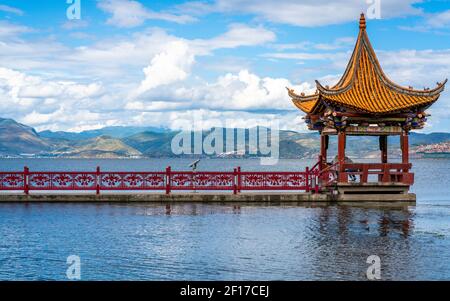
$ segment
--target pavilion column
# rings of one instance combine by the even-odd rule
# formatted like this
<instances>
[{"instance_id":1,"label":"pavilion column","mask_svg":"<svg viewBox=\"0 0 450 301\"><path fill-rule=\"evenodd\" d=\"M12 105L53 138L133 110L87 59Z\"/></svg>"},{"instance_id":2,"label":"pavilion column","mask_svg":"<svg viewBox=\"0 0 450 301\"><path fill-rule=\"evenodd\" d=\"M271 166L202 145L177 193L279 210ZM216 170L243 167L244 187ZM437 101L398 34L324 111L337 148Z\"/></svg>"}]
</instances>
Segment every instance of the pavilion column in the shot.
<instances>
[{"instance_id":1,"label":"pavilion column","mask_svg":"<svg viewBox=\"0 0 450 301\"><path fill-rule=\"evenodd\" d=\"M408 132L404 131L403 130L400 138L401 140L402 159L402 163L407 164L409 163L409 136Z\"/></svg>"},{"instance_id":2,"label":"pavilion column","mask_svg":"<svg viewBox=\"0 0 450 301\"><path fill-rule=\"evenodd\" d=\"M386 135L384 135L379 137L379 142L381 154L381 163L387 163L388 161L388 136Z\"/></svg>"},{"instance_id":3,"label":"pavilion column","mask_svg":"<svg viewBox=\"0 0 450 301\"><path fill-rule=\"evenodd\" d=\"M345 163L345 158L346 138L346 134L344 130L342 130L338 132L338 152L339 172L339 182L347 182L348 180L347 176L344 174L345 170L342 165Z\"/></svg>"},{"instance_id":4,"label":"pavilion column","mask_svg":"<svg viewBox=\"0 0 450 301\"><path fill-rule=\"evenodd\" d=\"M400 137L401 141L402 159L402 163L405 164L409 164L409 133L406 131L402 131L402 133ZM405 169L402 171L406 173L410 171L408 169Z\"/></svg>"},{"instance_id":5,"label":"pavilion column","mask_svg":"<svg viewBox=\"0 0 450 301\"><path fill-rule=\"evenodd\" d=\"M329 136L327 135L322 134L321 137L321 141L320 160L320 167L322 171L325 167L326 169L327 157L327 153L329 138Z\"/></svg>"}]
</instances>

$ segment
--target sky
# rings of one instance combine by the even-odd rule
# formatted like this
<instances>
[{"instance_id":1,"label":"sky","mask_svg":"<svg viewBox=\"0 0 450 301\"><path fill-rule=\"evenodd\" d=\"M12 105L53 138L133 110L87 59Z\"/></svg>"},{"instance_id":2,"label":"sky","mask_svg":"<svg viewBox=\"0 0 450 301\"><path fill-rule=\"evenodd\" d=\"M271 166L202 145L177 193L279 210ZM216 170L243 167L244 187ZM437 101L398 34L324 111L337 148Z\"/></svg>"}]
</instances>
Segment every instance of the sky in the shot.
<instances>
[{"instance_id":1,"label":"sky","mask_svg":"<svg viewBox=\"0 0 450 301\"><path fill-rule=\"evenodd\" d=\"M302 112L295 108L287 95L286 87L294 88L296 92L314 93L316 79L325 85L335 83L343 73L354 46L361 12L367 15L367 31L383 68L388 77L399 84L416 88L432 87L450 76L450 0L264 0L159 1L129 0L0 0L0 118L11 118L40 130L80 131L118 125L153 126L177 129L184 121L201 120L201 126L253 127L264 120L276 119L282 129L306 131ZM431 116L424 132L450 131L450 94L449 87L429 110Z\"/></svg>"}]
</instances>

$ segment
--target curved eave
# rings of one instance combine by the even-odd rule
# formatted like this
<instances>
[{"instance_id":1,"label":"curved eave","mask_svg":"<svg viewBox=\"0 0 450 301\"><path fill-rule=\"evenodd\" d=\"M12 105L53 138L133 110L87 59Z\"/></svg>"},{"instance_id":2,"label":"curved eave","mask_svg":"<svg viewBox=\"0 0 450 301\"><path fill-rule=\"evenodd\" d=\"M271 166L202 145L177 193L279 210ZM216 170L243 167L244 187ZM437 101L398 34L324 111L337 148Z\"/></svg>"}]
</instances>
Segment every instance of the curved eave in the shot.
<instances>
[{"instance_id":1,"label":"curved eave","mask_svg":"<svg viewBox=\"0 0 450 301\"><path fill-rule=\"evenodd\" d=\"M318 94L306 95L299 95L295 93L293 89L286 88L288 91L288 95L294 100L301 101L299 102L304 102L313 100L317 100L319 95Z\"/></svg>"},{"instance_id":2,"label":"curved eave","mask_svg":"<svg viewBox=\"0 0 450 301\"><path fill-rule=\"evenodd\" d=\"M422 110L424 110L431 106L435 102L436 102L439 97L438 95L434 99L428 100L421 102L409 105L400 106L390 109L379 110L373 111L375 110L370 110L356 106L343 103L339 101L334 100L330 98L324 97L324 102L329 104L333 104L337 106L344 106L358 112L371 114L375 115L384 114L393 114L420 108Z\"/></svg>"},{"instance_id":3,"label":"curved eave","mask_svg":"<svg viewBox=\"0 0 450 301\"><path fill-rule=\"evenodd\" d=\"M306 101L302 101L294 99L292 99L292 101L296 107L303 111L304 113L308 114L312 112L318 102L318 99Z\"/></svg>"}]
</instances>

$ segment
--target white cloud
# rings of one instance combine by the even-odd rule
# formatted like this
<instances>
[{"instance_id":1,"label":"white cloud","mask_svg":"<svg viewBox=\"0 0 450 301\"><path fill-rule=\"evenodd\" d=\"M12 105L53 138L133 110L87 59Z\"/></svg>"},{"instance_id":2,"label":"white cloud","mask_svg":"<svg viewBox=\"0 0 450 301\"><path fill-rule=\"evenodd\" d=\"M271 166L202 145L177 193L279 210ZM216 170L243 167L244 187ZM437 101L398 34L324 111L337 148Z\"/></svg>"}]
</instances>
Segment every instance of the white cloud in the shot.
<instances>
[{"instance_id":1,"label":"white cloud","mask_svg":"<svg viewBox=\"0 0 450 301\"><path fill-rule=\"evenodd\" d=\"M189 73L190 68L194 62L194 54L191 52L187 43L180 41L175 41L168 44L165 51L158 54L152 59L151 64L144 69L145 78L141 83L136 93L139 95L161 85L166 85L178 81L186 79Z\"/></svg>"},{"instance_id":2,"label":"white cloud","mask_svg":"<svg viewBox=\"0 0 450 301\"><path fill-rule=\"evenodd\" d=\"M240 24L233 24L226 33L207 39L185 39L172 35L161 29L153 28L127 36L116 36L99 40L92 44L71 48L51 39L43 40L24 41L19 39L2 40L0 44L0 66L32 72L37 71L61 75L66 74L71 77L75 76L88 79L95 78L104 81L113 80L117 83L128 83L142 80L142 69L149 65L152 59L159 54L166 52L171 43L178 42L188 44L189 52L197 56L212 55L215 50L226 48L234 48L248 46L254 46L274 41L275 37L274 33L260 26L252 27ZM82 35L78 38L91 38Z\"/></svg>"},{"instance_id":3,"label":"white cloud","mask_svg":"<svg viewBox=\"0 0 450 301\"><path fill-rule=\"evenodd\" d=\"M253 46L262 44L272 42L276 39L276 35L271 31L268 30L261 26L253 27L243 24L230 24L228 31L221 35L210 39L200 39L194 40L190 43L193 47L198 48L199 52L227 48L234 48L244 46Z\"/></svg>"},{"instance_id":4,"label":"white cloud","mask_svg":"<svg viewBox=\"0 0 450 301\"><path fill-rule=\"evenodd\" d=\"M26 26L12 24L6 21L0 21L0 37L7 37L16 36L25 33L32 32L32 29Z\"/></svg>"},{"instance_id":5,"label":"white cloud","mask_svg":"<svg viewBox=\"0 0 450 301\"><path fill-rule=\"evenodd\" d=\"M206 80L198 75L205 70L204 60L217 60L217 64L228 64L221 56L214 56L218 49L258 46L270 44L272 53L256 56L255 61L263 58L292 60L297 62L314 60L324 64L317 66L298 66L299 71L304 78L305 69L309 68L320 74L320 80L334 82L343 71L351 53L350 45L351 38L338 39L330 43L310 43L274 44L277 35L264 27L241 24L231 24L226 32L210 38L196 39L181 38L160 29L150 29L124 37L115 36L92 44L74 48L59 43L53 39L26 41L18 39L2 39L0 47L0 108L3 116L11 117L40 129L65 130L80 130L98 128L107 125L157 125L175 127L178 120L204 114L207 125L214 125L217 121L229 119L233 126L246 127L255 125L253 120L275 117L279 118L282 128L304 130L300 112L292 105L285 89L287 85L299 93L315 91L315 86L306 82L295 83L284 76L275 77L263 76L251 69L251 59L244 56L235 61L229 73L221 73L216 79ZM377 51L388 76L401 84L418 86L423 85L432 87L435 81L440 81L450 72L450 50L430 50L422 51ZM444 110L449 108L447 91L433 108L433 122L438 125ZM289 50L301 50L297 52L286 52ZM285 0L279 3L284 7ZM273 74L269 69L266 74Z\"/></svg>"},{"instance_id":6,"label":"white cloud","mask_svg":"<svg viewBox=\"0 0 450 301\"><path fill-rule=\"evenodd\" d=\"M281 110L295 110L287 94L286 87L294 88L298 93L303 92L310 93L316 90L310 84L306 83L299 85L295 85L288 80L283 78L260 77L246 70L242 70L236 74L229 73L220 77L214 83L202 82L192 85L175 86L163 92L157 91L152 94L147 94L134 101L131 102L125 107L130 110L147 111L158 111L199 109L206 108L216 110L253 111L261 111L263 110L275 112ZM163 96L167 101L157 101Z\"/></svg>"},{"instance_id":7,"label":"white cloud","mask_svg":"<svg viewBox=\"0 0 450 301\"><path fill-rule=\"evenodd\" d=\"M206 14L215 12L241 14L250 14L255 16L260 19L277 23L281 23L309 27L343 23L356 20L361 12L366 12L370 6L366 1L356 0L336 0L332 1L324 0L307 0L303 1L293 0L268 0L264 1L256 0L217 0L211 3L200 2L198 1L185 4L179 6L180 11L194 15L199 14ZM381 1L381 14L382 18L390 18L390 17L420 14L422 10L413 7L413 4L421 2L421 0L395 0L391 1Z\"/></svg>"},{"instance_id":8,"label":"white cloud","mask_svg":"<svg viewBox=\"0 0 450 301\"><path fill-rule=\"evenodd\" d=\"M302 60L300 61L307 60L331 60L336 58L336 54L332 53L327 53L329 54L316 52L315 53L303 52L294 52L286 53L280 52L278 53L267 53L262 55L263 57L279 59L287 59Z\"/></svg>"},{"instance_id":9,"label":"white cloud","mask_svg":"<svg viewBox=\"0 0 450 301\"><path fill-rule=\"evenodd\" d=\"M89 112L95 107L95 99L100 98L104 92L101 84L97 83L82 84L73 82L50 80L41 77L28 75L24 73L9 69L0 67L0 108L2 113L17 119L33 126L50 123L55 124L61 123L69 118L75 123L82 122L93 112ZM62 117L65 113L70 117ZM73 116L78 116L79 121Z\"/></svg>"},{"instance_id":10,"label":"white cloud","mask_svg":"<svg viewBox=\"0 0 450 301\"><path fill-rule=\"evenodd\" d=\"M450 23L450 10L440 12L424 14L424 19L426 20L421 20L420 25L406 26L400 26L400 29L411 31L424 32L428 32L432 31L434 32L445 31L449 29Z\"/></svg>"},{"instance_id":11,"label":"white cloud","mask_svg":"<svg viewBox=\"0 0 450 301\"><path fill-rule=\"evenodd\" d=\"M81 20L75 19L73 20L69 20L62 24L62 28L67 30L71 30L85 28L89 26L89 22L87 20L79 19Z\"/></svg>"},{"instance_id":12,"label":"white cloud","mask_svg":"<svg viewBox=\"0 0 450 301\"><path fill-rule=\"evenodd\" d=\"M152 58L150 65L143 69L145 78L137 89L130 97L130 99L135 98L148 91L162 85L165 85L184 80L189 76L190 70L195 61L196 55L205 55L216 49L231 48L256 45L275 40L274 33L261 27L250 27L240 24L233 24L226 33L211 39L199 39L191 41L181 40L172 41L163 46L163 50ZM135 107L136 103L131 106Z\"/></svg>"},{"instance_id":13,"label":"white cloud","mask_svg":"<svg viewBox=\"0 0 450 301\"><path fill-rule=\"evenodd\" d=\"M154 20L161 20L183 24L194 21L195 19L186 15L177 15L169 13L157 12L148 9L138 1L126 0L100 0L98 3L98 7L104 11L112 15L107 21L107 24L119 27L124 27L128 28L142 25L147 20L153 19Z\"/></svg>"},{"instance_id":14,"label":"white cloud","mask_svg":"<svg viewBox=\"0 0 450 301\"><path fill-rule=\"evenodd\" d=\"M412 85L421 90L424 86L432 88L435 87L437 81L441 82L443 80L450 74L450 49L444 49L442 50L419 50L381 51L377 52L381 64L388 76L394 80L394 81L404 85Z\"/></svg>"},{"instance_id":15,"label":"white cloud","mask_svg":"<svg viewBox=\"0 0 450 301\"><path fill-rule=\"evenodd\" d=\"M335 50L348 47L349 45L353 45L355 42L355 37L344 37L336 39L331 43L316 43L308 41L304 41L296 43L280 44L275 44L270 46L278 51L293 50L309 50L313 49L326 51L327 50Z\"/></svg>"},{"instance_id":16,"label":"white cloud","mask_svg":"<svg viewBox=\"0 0 450 301\"><path fill-rule=\"evenodd\" d=\"M427 24L432 27L435 28L444 28L449 26L450 24L450 10L446 10L446 11L430 15L428 18Z\"/></svg>"},{"instance_id":17,"label":"white cloud","mask_svg":"<svg viewBox=\"0 0 450 301\"><path fill-rule=\"evenodd\" d=\"M296 111L280 115L254 112L236 111L221 111L209 109L195 109L190 110L167 112L144 112L134 115L133 120L133 124L138 125L148 125L148 120L152 120L156 123L172 129L181 129L194 124L195 128L210 129L214 127L241 128L252 128L258 125L270 125L270 121L278 121L280 130L288 130L305 131L304 121L301 115Z\"/></svg>"},{"instance_id":18,"label":"white cloud","mask_svg":"<svg viewBox=\"0 0 450 301\"><path fill-rule=\"evenodd\" d=\"M21 16L25 15L23 14L25 13L21 10L17 8L6 5L0 4L0 11L7 12L7 13L11 13Z\"/></svg>"}]
</instances>

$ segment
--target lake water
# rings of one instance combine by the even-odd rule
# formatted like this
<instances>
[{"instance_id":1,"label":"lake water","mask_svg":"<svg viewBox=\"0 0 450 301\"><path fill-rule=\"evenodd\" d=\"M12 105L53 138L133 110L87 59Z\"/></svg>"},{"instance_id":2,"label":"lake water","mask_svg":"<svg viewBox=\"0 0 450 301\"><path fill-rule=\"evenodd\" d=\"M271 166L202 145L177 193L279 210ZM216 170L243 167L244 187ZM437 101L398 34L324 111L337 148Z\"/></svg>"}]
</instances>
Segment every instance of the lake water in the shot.
<instances>
[{"instance_id":1,"label":"lake water","mask_svg":"<svg viewBox=\"0 0 450 301\"><path fill-rule=\"evenodd\" d=\"M381 258L381 277L385 280L450 280L450 159L426 159L413 161L416 182L412 189L418 196L416 206L334 205L312 204L288 205L252 205L184 204L173 205L171 213L166 215L165 204L0 204L0 280L66 280L67 260L68 255L78 255L81 260L81 280L366 280L367 258L371 254ZM98 164L104 170L162 170L170 164L174 170L186 170L190 160L180 159L122 160L0 159L0 170L21 170L25 164L32 170L94 170ZM277 166L260 166L258 160L211 159L200 162L199 170L230 170L239 165L244 170L301 170L314 164L313 160L281 160Z\"/></svg>"}]
</instances>

